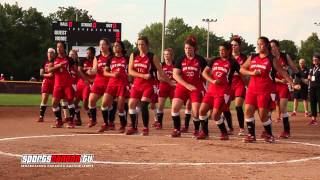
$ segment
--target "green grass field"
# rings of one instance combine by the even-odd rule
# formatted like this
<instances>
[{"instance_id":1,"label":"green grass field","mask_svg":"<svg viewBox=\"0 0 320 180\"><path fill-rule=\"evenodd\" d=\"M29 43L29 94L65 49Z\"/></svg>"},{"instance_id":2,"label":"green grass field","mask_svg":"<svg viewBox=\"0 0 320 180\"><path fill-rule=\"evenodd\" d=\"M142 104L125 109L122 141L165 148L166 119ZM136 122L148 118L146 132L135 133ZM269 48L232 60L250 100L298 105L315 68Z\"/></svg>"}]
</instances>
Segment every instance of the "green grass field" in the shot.
<instances>
[{"instance_id":1,"label":"green grass field","mask_svg":"<svg viewBox=\"0 0 320 180\"><path fill-rule=\"evenodd\" d=\"M0 94L0 106L39 106L40 104L41 99L41 95L35 94ZM303 107L302 103L299 103L298 111L301 112L303 112ZM289 102L288 106L288 110L291 111L292 111L292 106L293 106L292 102ZM166 105L167 109L171 105L169 101L168 102L167 100ZM232 103L231 105L231 109L234 109L234 105ZM51 96L50 96L48 105L49 104L51 103ZM101 98L97 104L101 104Z\"/></svg>"}]
</instances>

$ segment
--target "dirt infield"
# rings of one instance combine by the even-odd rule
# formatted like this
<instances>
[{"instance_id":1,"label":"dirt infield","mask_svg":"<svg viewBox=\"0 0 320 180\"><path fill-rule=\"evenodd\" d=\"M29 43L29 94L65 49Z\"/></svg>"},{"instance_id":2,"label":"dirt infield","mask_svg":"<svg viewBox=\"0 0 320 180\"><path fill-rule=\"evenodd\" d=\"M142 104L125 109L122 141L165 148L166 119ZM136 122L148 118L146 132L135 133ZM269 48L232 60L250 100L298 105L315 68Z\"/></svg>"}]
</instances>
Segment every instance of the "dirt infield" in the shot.
<instances>
[{"instance_id":1,"label":"dirt infield","mask_svg":"<svg viewBox=\"0 0 320 180\"><path fill-rule=\"evenodd\" d=\"M218 141L219 134L214 122L210 121L210 139L202 141L195 140L190 133L182 134L182 138L176 139L169 137L172 129L172 122L168 112L166 112L164 130L158 130L151 128L149 137L144 137L139 135L127 136L120 134L116 131L108 131L103 134L96 133L102 121L100 113L98 119L100 124L90 129L84 126L73 129L54 129L49 126L54 123L51 109L48 108L45 123L37 123L38 107L0 107L0 119L1 123L0 130L0 179L94 179L219 179L319 179L320 173L320 127L307 125L308 119L301 114L291 119L292 131L292 137L287 140L280 140L273 144L269 144L262 141L251 144L244 143L234 134L229 141ZM21 168L19 154L39 154L53 153L62 154L94 154L94 167L84 168ZM278 136L282 128L281 123L273 123L274 134ZM238 128L235 114L232 115L236 133ZM261 133L262 128L261 123L257 123L257 134ZM119 119L115 119L118 127ZM83 118L86 123L88 120Z\"/></svg>"}]
</instances>

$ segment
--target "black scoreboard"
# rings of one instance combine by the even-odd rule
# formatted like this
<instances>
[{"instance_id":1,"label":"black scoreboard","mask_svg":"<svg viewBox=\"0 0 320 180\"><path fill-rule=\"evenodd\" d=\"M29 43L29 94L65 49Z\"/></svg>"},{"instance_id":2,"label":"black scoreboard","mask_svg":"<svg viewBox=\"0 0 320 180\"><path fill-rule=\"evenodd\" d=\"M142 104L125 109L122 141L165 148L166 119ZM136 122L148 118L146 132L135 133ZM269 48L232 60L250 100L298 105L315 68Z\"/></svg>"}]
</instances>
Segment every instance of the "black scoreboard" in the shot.
<instances>
[{"instance_id":1,"label":"black scoreboard","mask_svg":"<svg viewBox=\"0 0 320 180\"><path fill-rule=\"evenodd\" d=\"M84 22L64 21L60 21L52 23L53 41L63 41L70 45L75 45L76 43L81 44L97 44L101 38L108 38L112 43L116 41L121 41L121 23L113 23L91 22Z\"/></svg>"}]
</instances>

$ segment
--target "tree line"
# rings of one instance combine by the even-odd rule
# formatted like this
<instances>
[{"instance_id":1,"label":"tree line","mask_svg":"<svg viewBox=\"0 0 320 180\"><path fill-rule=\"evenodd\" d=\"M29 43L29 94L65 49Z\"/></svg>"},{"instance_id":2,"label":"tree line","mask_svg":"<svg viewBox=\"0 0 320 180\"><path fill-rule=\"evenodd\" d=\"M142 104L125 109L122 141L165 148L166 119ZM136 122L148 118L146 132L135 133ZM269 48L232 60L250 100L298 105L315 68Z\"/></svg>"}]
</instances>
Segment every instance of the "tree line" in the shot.
<instances>
[{"instance_id":1,"label":"tree line","mask_svg":"<svg viewBox=\"0 0 320 180\"><path fill-rule=\"evenodd\" d=\"M35 8L23 9L18 4L10 5L5 3L0 5L0 73L5 74L6 78L13 76L15 80L29 80L31 76L39 79L39 67L46 58L46 52L48 47L55 46L51 37L52 31L51 25L53 21L75 21L77 15L78 21L87 22L96 21L89 12L75 7L59 7L57 11L46 16ZM206 56L207 30L198 26L192 27L185 23L182 18L174 18L169 20L165 30L166 34L165 38L166 46L173 48L176 55L183 55L183 42L188 35L192 34L197 38L199 47L198 53L203 56ZM301 46L300 50L292 40L280 40L280 45L283 51L291 55L294 60L301 58L305 58L308 64L311 64L312 55L315 51L320 52L320 41L317 33L313 33L305 40L301 41ZM161 48L161 43L162 23L157 22L149 24L139 32L139 35L147 36L149 38L151 51L160 56ZM210 39L209 46L210 57L218 56L218 46L220 42L230 40L233 35L231 34L228 40L209 32ZM255 45L247 43L244 38L241 46L243 53L248 54L255 51ZM129 53L133 51L136 45L127 40L123 40Z\"/></svg>"}]
</instances>

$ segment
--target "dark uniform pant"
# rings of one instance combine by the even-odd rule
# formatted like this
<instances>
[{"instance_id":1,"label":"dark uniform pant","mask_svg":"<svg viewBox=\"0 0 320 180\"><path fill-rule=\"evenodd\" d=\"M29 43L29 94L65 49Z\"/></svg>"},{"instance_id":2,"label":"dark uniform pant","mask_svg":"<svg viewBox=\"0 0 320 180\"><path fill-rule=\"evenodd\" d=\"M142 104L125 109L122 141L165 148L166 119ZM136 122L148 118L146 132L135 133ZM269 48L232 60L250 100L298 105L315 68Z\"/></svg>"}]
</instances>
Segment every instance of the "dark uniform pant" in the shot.
<instances>
[{"instance_id":1,"label":"dark uniform pant","mask_svg":"<svg viewBox=\"0 0 320 180\"><path fill-rule=\"evenodd\" d=\"M313 117L316 117L317 115L317 104L319 104L320 102L320 87L311 87L310 90L310 99L311 113Z\"/></svg>"}]
</instances>

